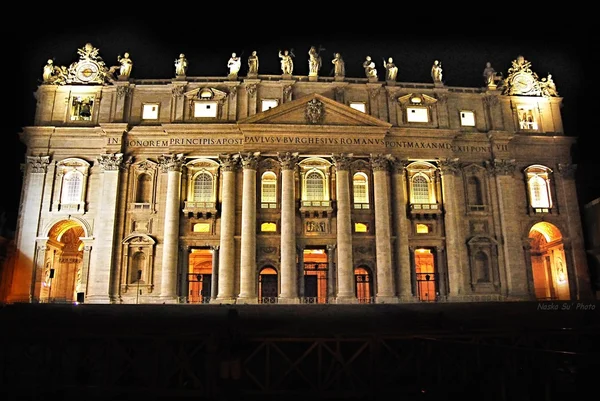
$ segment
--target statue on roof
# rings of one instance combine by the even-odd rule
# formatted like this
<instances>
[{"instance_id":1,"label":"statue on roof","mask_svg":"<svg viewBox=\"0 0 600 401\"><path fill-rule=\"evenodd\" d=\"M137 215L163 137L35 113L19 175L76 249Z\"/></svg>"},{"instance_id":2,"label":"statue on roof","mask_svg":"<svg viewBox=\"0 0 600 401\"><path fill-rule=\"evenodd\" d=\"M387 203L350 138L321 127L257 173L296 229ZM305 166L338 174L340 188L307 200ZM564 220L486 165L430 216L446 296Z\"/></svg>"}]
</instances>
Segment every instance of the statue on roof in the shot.
<instances>
[{"instance_id":1,"label":"statue on roof","mask_svg":"<svg viewBox=\"0 0 600 401\"><path fill-rule=\"evenodd\" d=\"M521 54L516 59L512 61L512 67L508 69L508 76L503 82L504 91L501 94L511 96L515 95L528 96L558 96L554 82L551 75L540 81L537 74L531 70L531 63L525 59Z\"/></svg>"}]
</instances>

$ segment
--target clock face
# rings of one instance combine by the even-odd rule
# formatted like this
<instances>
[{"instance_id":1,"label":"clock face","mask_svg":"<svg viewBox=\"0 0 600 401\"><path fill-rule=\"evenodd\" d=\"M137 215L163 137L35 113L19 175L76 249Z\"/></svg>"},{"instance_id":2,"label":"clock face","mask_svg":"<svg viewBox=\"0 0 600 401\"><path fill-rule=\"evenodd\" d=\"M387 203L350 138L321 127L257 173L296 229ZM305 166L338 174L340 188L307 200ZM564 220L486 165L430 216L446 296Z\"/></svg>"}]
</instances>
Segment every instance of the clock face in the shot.
<instances>
[{"instance_id":1,"label":"clock face","mask_svg":"<svg viewBox=\"0 0 600 401\"><path fill-rule=\"evenodd\" d=\"M518 73L514 75L512 81L512 85L514 92L523 93L527 93L533 89L533 78L528 74L522 73Z\"/></svg>"},{"instance_id":2,"label":"clock face","mask_svg":"<svg viewBox=\"0 0 600 401\"><path fill-rule=\"evenodd\" d=\"M97 78L99 72L99 68L97 64L90 62L86 62L78 65L76 70L77 78L84 82L91 82Z\"/></svg>"}]
</instances>

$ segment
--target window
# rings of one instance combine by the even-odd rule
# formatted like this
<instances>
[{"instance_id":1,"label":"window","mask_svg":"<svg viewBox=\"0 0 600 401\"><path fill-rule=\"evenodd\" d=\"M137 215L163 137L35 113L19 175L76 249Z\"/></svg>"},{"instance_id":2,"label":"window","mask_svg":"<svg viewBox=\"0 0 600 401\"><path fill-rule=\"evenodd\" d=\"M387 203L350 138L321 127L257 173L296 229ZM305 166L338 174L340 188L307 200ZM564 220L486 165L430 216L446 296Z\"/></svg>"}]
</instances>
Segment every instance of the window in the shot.
<instances>
[{"instance_id":1,"label":"window","mask_svg":"<svg viewBox=\"0 0 600 401\"><path fill-rule=\"evenodd\" d=\"M412 181L412 191L413 203L429 203L429 190L428 179L423 175L416 175Z\"/></svg>"},{"instance_id":2,"label":"window","mask_svg":"<svg viewBox=\"0 0 600 401\"><path fill-rule=\"evenodd\" d=\"M461 126L470 127L476 126L475 125L475 115L473 111L462 111L461 110L460 115Z\"/></svg>"},{"instance_id":3,"label":"window","mask_svg":"<svg viewBox=\"0 0 600 401\"><path fill-rule=\"evenodd\" d=\"M213 179L211 174L207 172L201 172L195 176L194 181L193 194L193 198L194 202L213 202Z\"/></svg>"},{"instance_id":4,"label":"window","mask_svg":"<svg viewBox=\"0 0 600 401\"><path fill-rule=\"evenodd\" d=\"M306 187L305 200L310 201L318 201L323 200L324 190L324 178L321 172L317 171L310 171L306 176Z\"/></svg>"},{"instance_id":5,"label":"window","mask_svg":"<svg viewBox=\"0 0 600 401\"><path fill-rule=\"evenodd\" d=\"M407 107L407 121L410 122L429 122L428 110L427 107Z\"/></svg>"},{"instance_id":6,"label":"window","mask_svg":"<svg viewBox=\"0 0 600 401\"><path fill-rule=\"evenodd\" d=\"M353 175L353 180L354 209L369 209L368 178L365 173L360 172Z\"/></svg>"},{"instance_id":7,"label":"window","mask_svg":"<svg viewBox=\"0 0 600 401\"><path fill-rule=\"evenodd\" d=\"M194 104L194 117L198 118L202 118L217 117L217 101L195 101Z\"/></svg>"},{"instance_id":8,"label":"window","mask_svg":"<svg viewBox=\"0 0 600 401\"><path fill-rule=\"evenodd\" d=\"M366 104L363 102L350 102L349 106L354 109L360 111L364 113L366 113Z\"/></svg>"},{"instance_id":9,"label":"window","mask_svg":"<svg viewBox=\"0 0 600 401\"><path fill-rule=\"evenodd\" d=\"M533 108L526 106L522 106L517 108L518 117L519 121L519 126L521 130L537 130L538 126L537 122Z\"/></svg>"},{"instance_id":10,"label":"window","mask_svg":"<svg viewBox=\"0 0 600 401\"><path fill-rule=\"evenodd\" d=\"M261 208L276 208L277 196L277 178L274 172L269 171L262 174L261 185Z\"/></svg>"},{"instance_id":11,"label":"window","mask_svg":"<svg viewBox=\"0 0 600 401\"><path fill-rule=\"evenodd\" d=\"M552 205L550 182L549 174L551 173L551 170L543 166L537 165L527 167L526 172L527 182L531 207L535 209L536 212L548 212Z\"/></svg>"},{"instance_id":12,"label":"window","mask_svg":"<svg viewBox=\"0 0 600 401\"><path fill-rule=\"evenodd\" d=\"M80 202L81 196L82 182L83 178L81 173L78 171L70 171L64 175L63 182L63 187L61 199L61 203L66 204L75 204Z\"/></svg>"},{"instance_id":13,"label":"window","mask_svg":"<svg viewBox=\"0 0 600 401\"><path fill-rule=\"evenodd\" d=\"M364 223L355 223L354 226L354 231L357 233L367 233L368 231L368 225Z\"/></svg>"},{"instance_id":14,"label":"window","mask_svg":"<svg viewBox=\"0 0 600 401\"><path fill-rule=\"evenodd\" d=\"M265 111L278 106L279 102L279 100L277 99L266 99L262 100L262 111Z\"/></svg>"},{"instance_id":15,"label":"window","mask_svg":"<svg viewBox=\"0 0 600 401\"><path fill-rule=\"evenodd\" d=\"M193 225L193 232L198 233L210 233L210 224L208 223L197 223Z\"/></svg>"},{"instance_id":16,"label":"window","mask_svg":"<svg viewBox=\"0 0 600 401\"><path fill-rule=\"evenodd\" d=\"M419 234L426 234L430 232L430 228L428 225L419 223L417 224L416 225L416 233Z\"/></svg>"},{"instance_id":17,"label":"window","mask_svg":"<svg viewBox=\"0 0 600 401\"><path fill-rule=\"evenodd\" d=\"M428 162L421 161L412 163L407 166L408 179L410 184L410 201L413 212L418 211L422 212L439 211L436 198L435 184L436 182L436 167Z\"/></svg>"},{"instance_id":18,"label":"window","mask_svg":"<svg viewBox=\"0 0 600 401\"><path fill-rule=\"evenodd\" d=\"M276 232L277 228L277 226L275 223L271 222L265 222L261 224L261 232Z\"/></svg>"},{"instance_id":19,"label":"window","mask_svg":"<svg viewBox=\"0 0 600 401\"><path fill-rule=\"evenodd\" d=\"M92 113L94 104L94 96L82 95L77 95L72 97L71 110L71 121L91 121L92 117Z\"/></svg>"},{"instance_id":20,"label":"window","mask_svg":"<svg viewBox=\"0 0 600 401\"><path fill-rule=\"evenodd\" d=\"M143 105L142 114L142 119L147 120L157 120L158 118L159 104L157 103L148 103Z\"/></svg>"}]
</instances>

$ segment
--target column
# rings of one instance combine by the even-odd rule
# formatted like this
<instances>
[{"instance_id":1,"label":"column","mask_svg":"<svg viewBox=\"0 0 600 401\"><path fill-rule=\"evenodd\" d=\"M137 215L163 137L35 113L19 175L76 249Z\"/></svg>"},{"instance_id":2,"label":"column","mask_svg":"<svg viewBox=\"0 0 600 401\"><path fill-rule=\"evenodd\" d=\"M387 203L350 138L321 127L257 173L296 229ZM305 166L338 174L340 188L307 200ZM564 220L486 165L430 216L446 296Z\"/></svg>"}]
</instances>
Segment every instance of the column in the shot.
<instances>
[{"instance_id":1,"label":"column","mask_svg":"<svg viewBox=\"0 0 600 401\"><path fill-rule=\"evenodd\" d=\"M179 281L180 291L179 293L180 303L188 303L189 291L189 283L188 279L189 267L189 256L191 252L191 248L187 245L180 245L180 250L182 258L181 265L181 273L179 277Z\"/></svg>"},{"instance_id":2,"label":"column","mask_svg":"<svg viewBox=\"0 0 600 401\"><path fill-rule=\"evenodd\" d=\"M498 200L500 223L500 228L502 237L499 242L501 245L504 256L504 266L506 282L505 281L507 297L512 300L530 300L534 294L529 294L526 267L524 264L522 237L518 214L519 209L517 202L514 198L514 187L522 187L522 182L516 183L513 177L516 166L514 160L496 159L490 164L490 168L495 177L496 189Z\"/></svg>"},{"instance_id":3,"label":"column","mask_svg":"<svg viewBox=\"0 0 600 401\"><path fill-rule=\"evenodd\" d=\"M281 284L279 300L280 303L298 303L298 291L296 257L295 211L294 173L298 160L298 154L287 152L284 154L278 154L282 169L281 231L280 261L281 279Z\"/></svg>"},{"instance_id":4,"label":"column","mask_svg":"<svg viewBox=\"0 0 600 401\"><path fill-rule=\"evenodd\" d=\"M461 257L461 251L463 247L464 238L461 236L462 232L460 220L461 219L458 202L460 192L456 182L456 175L459 171L458 159L448 159L444 160L439 160L438 163L441 175L442 195L446 244L447 269L449 286L448 291L448 295L450 300L455 297L464 295L465 273L469 271L468 267L463 266L463 261ZM438 274L441 267L442 266L438 266Z\"/></svg>"},{"instance_id":5,"label":"column","mask_svg":"<svg viewBox=\"0 0 600 401\"><path fill-rule=\"evenodd\" d=\"M111 302L110 288L113 277L113 256L115 248L115 222L117 210L117 201L119 185L120 171L123 161L123 156L120 152L112 154L102 154L97 160L103 170L100 188L100 195L98 205L98 213L95 217L94 235L95 239L93 258L93 262L89 270L87 291L85 303L100 303L105 304Z\"/></svg>"},{"instance_id":6,"label":"column","mask_svg":"<svg viewBox=\"0 0 600 401\"><path fill-rule=\"evenodd\" d=\"M184 162L184 158L183 154L172 154L159 157L159 163L163 172L167 172L167 184L163 231L163 243L162 266L160 293L161 302L176 303L177 299L176 289L177 285L178 250L179 234L180 202L182 167Z\"/></svg>"},{"instance_id":7,"label":"column","mask_svg":"<svg viewBox=\"0 0 600 401\"><path fill-rule=\"evenodd\" d=\"M217 245L215 246L211 246L212 260L212 266L211 295L211 302L217 298L218 290L218 270L219 262L218 264L219 258L219 246Z\"/></svg>"},{"instance_id":8,"label":"column","mask_svg":"<svg viewBox=\"0 0 600 401\"><path fill-rule=\"evenodd\" d=\"M577 198L573 195L577 193L575 177L576 165L570 164L558 164L559 177L556 184L560 185L562 195L560 201L562 207L561 211L566 212L568 224L569 233L562 233L564 237L568 236L570 240L570 246L565 248L565 254L567 261L571 261L567 265L569 285L571 291L570 295L571 299L586 300L590 300L594 298L590 278L590 274L586 252L579 206Z\"/></svg>"},{"instance_id":9,"label":"column","mask_svg":"<svg viewBox=\"0 0 600 401\"><path fill-rule=\"evenodd\" d=\"M337 226L337 294L336 303L352 303L356 301L354 289L354 277L351 218L350 182L349 173L352 155L350 154L341 154L337 155L331 155L336 169L336 186L337 214L336 218Z\"/></svg>"},{"instance_id":10,"label":"column","mask_svg":"<svg viewBox=\"0 0 600 401\"><path fill-rule=\"evenodd\" d=\"M337 282L335 278L337 274L334 261L336 254L335 256L336 245L334 244L332 245L327 245L328 267L328 299L335 299L337 291Z\"/></svg>"},{"instance_id":11,"label":"column","mask_svg":"<svg viewBox=\"0 0 600 401\"><path fill-rule=\"evenodd\" d=\"M407 207L409 203L408 188L406 178L406 166L408 162L395 159L392 161L393 175L392 183L394 204L393 212L394 216L394 228L396 240L395 253L395 263L397 270L397 288L400 301L408 302L413 300L410 257L409 240L409 234L411 231L411 225L407 215Z\"/></svg>"},{"instance_id":12,"label":"column","mask_svg":"<svg viewBox=\"0 0 600 401\"><path fill-rule=\"evenodd\" d=\"M394 281L392 271L391 250L390 219L388 181L387 173L389 164L388 157L380 155L371 155L371 165L373 170L375 218L376 254L377 285L376 298L376 303L388 303L397 302L394 292Z\"/></svg>"},{"instance_id":13,"label":"column","mask_svg":"<svg viewBox=\"0 0 600 401\"><path fill-rule=\"evenodd\" d=\"M83 248L82 262L81 281L81 288L84 293L84 301L85 299L85 292L88 286L89 271L90 267L93 245L93 238L89 238L81 237L84 247Z\"/></svg>"},{"instance_id":14,"label":"column","mask_svg":"<svg viewBox=\"0 0 600 401\"><path fill-rule=\"evenodd\" d=\"M34 296L32 282L36 281L35 272L36 241L40 221L42 200L44 189L44 183L50 156L26 156L26 167L23 185L23 195L20 207L16 238L16 248L18 252L14 269L13 278L8 301L32 301Z\"/></svg>"},{"instance_id":15,"label":"column","mask_svg":"<svg viewBox=\"0 0 600 401\"><path fill-rule=\"evenodd\" d=\"M256 173L259 156L259 152L241 155L241 161L243 168L243 186L242 209L241 236L240 282L240 292L238 302L251 303L257 303L256 264Z\"/></svg>"},{"instance_id":16,"label":"column","mask_svg":"<svg viewBox=\"0 0 600 401\"><path fill-rule=\"evenodd\" d=\"M235 172L238 160L237 155L222 154L218 157L221 165L222 189L221 214L221 225L220 247L218 276L219 274L218 286L217 303L235 303L234 295L235 255L235 244L234 240L235 228Z\"/></svg>"}]
</instances>

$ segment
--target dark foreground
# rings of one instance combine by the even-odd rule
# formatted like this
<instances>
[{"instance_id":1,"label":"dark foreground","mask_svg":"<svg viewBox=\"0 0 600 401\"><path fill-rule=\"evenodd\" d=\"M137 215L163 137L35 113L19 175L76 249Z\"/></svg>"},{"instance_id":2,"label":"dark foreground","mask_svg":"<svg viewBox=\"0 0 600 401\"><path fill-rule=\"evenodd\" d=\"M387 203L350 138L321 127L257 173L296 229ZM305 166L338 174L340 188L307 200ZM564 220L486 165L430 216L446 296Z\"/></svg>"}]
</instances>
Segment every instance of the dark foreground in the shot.
<instances>
[{"instance_id":1,"label":"dark foreground","mask_svg":"<svg viewBox=\"0 0 600 401\"><path fill-rule=\"evenodd\" d=\"M90 305L20 304L3 305L0 312L0 400L283 400L447 400L452 399L503 400L591 400L600 397L600 381L597 374L600 363L600 303L594 302L514 303L375 305Z\"/></svg>"}]
</instances>

